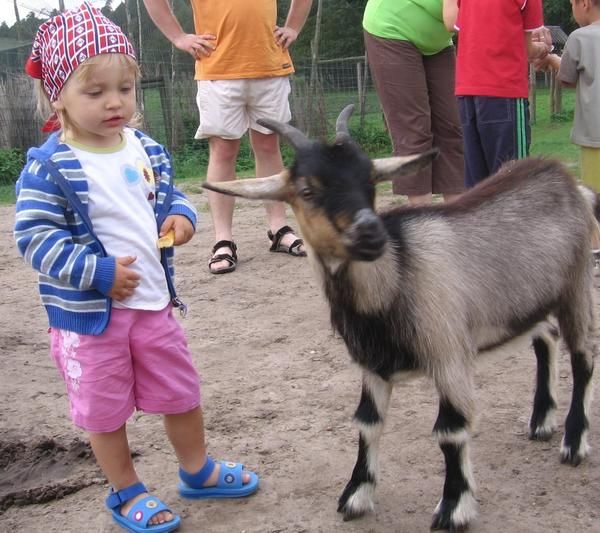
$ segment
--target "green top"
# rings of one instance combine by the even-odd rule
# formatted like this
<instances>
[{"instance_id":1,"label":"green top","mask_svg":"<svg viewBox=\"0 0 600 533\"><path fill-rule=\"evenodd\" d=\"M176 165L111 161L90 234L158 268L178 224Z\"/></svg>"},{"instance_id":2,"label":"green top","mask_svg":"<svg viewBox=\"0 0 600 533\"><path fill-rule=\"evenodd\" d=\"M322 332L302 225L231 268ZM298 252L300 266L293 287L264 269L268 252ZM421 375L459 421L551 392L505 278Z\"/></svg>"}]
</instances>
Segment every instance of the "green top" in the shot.
<instances>
[{"instance_id":1,"label":"green top","mask_svg":"<svg viewBox=\"0 0 600 533\"><path fill-rule=\"evenodd\" d=\"M442 0L368 0L363 17L363 29L376 37L409 41L417 47L423 55L434 55L452 44L452 34L445 28L442 11Z\"/></svg>"}]
</instances>

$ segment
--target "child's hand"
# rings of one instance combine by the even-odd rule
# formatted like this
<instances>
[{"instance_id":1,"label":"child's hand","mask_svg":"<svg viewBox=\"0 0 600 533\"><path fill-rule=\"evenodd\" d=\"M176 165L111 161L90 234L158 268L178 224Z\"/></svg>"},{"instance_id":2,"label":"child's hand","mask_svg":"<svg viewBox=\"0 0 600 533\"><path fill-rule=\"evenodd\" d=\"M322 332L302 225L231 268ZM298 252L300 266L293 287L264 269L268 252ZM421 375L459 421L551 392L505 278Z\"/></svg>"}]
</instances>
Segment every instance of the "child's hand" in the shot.
<instances>
[{"instance_id":1,"label":"child's hand","mask_svg":"<svg viewBox=\"0 0 600 533\"><path fill-rule=\"evenodd\" d=\"M560 57L556 54L549 54L541 59L533 61L532 63L534 67L537 71L559 70L560 66Z\"/></svg>"},{"instance_id":2,"label":"child's hand","mask_svg":"<svg viewBox=\"0 0 600 533\"><path fill-rule=\"evenodd\" d=\"M115 276L112 288L108 294L110 297L118 301L123 300L131 296L139 284L140 274L127 266L131 265L136 260L135 256L116 257L116 265Z\"/></svg>"},{"instance_id":3,"label":"child's hand","mask_svg":"<svg viewBox=\"0 0 600 533\"><path fill-rule=\"evenodd\" d=\"M169 230L173 229L175 233L174 246L182 245L188 242L193 236L195 231L193 226L189 219L182 215L170 215L164 221L160 229L159 237L164 236Z\"/></svg>"}]
</instances>

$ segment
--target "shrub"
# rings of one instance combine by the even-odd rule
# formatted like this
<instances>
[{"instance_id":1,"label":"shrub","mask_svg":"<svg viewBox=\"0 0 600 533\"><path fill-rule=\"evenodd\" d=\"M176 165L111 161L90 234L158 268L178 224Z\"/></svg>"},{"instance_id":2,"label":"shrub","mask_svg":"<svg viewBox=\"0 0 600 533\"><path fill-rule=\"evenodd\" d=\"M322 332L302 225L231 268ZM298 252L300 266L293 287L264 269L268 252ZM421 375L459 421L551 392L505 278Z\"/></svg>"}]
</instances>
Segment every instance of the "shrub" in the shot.
<instances>
[{"instance_id":1,"label":"shrub","mask_svg":"<svg viewBox=\"0 0 600 533\"><path fill-rule=\"evenodd\" d=\"M21 149L15 148L9 149L0 149L0 185L11 185L15 183L22 170L25 160L25 154Z\"/></svg>"}]
</instances>

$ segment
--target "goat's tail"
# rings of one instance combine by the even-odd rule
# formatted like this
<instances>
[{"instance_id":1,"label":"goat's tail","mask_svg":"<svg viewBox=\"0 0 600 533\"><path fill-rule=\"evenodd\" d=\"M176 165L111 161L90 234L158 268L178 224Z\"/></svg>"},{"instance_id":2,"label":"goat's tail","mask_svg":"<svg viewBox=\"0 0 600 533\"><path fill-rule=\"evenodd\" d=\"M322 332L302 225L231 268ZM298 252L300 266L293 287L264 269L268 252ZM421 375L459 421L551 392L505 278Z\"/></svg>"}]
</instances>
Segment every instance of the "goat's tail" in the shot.
<instances>
[{"instance_id":1,"label":"goat's tail","mask_svg":"<svg viewBox=\"0 0 600 533\"><path fill-rule=\"evenodd\" d=\"M598 252L600 260L600 195L593 189L584 185L578 185L579 190L585 199L593 213L596 220L596 229L592 238L592 247L595 253Z\"/></svg>"}]
</instances>

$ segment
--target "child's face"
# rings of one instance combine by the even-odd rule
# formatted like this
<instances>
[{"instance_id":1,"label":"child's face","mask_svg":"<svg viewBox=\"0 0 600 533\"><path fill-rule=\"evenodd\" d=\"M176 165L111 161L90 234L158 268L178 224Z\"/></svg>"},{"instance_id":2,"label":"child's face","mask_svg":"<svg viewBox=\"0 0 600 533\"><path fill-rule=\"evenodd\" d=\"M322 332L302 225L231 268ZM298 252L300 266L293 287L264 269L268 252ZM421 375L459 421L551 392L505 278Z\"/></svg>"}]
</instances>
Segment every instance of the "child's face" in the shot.
<instances>
[{"instance_id":1,"label":"child's face","mask_svg":"<svg viewBox=\"0 0 600 533\"><path fill-rule=\"evenodd\" d=\"M93 65L86 66L87 71L82 77L81 72L84 63L70 76L53 107L65 116L67 125L65 132L67 137L80 143L96 147L110 147L120 144L123 127L129 122L136 110L135 85L136 77L134 72L122 64L118 65L99 55Z\"/></svg>"}]
</instances>

